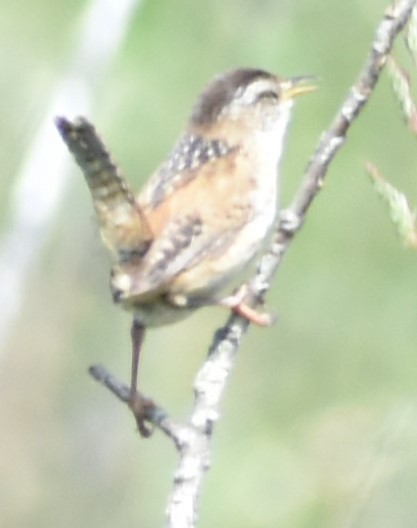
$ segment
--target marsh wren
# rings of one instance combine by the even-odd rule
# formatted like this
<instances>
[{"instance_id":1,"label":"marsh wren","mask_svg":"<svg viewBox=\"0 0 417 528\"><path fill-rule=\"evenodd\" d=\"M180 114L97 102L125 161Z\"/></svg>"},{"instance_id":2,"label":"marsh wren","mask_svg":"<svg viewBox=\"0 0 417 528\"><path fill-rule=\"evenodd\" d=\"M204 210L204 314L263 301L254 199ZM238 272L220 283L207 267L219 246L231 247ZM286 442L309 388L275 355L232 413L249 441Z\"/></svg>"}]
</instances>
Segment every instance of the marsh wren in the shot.
<instances>
[{"instance_id":1,"label":"marsh wren","mask_svg":"<svg viewBox=\"0 0 417 528\"><path fill-rule=\"evenodd\" d=\"M137 373L140 350L145 328L172 323L185 317L201 306L224 305L259 325L268 324L268 317L244 303L244 288L231 293L233 288L243 283L245 270L253 263L268 241L277 213L277 172L294 98L316 88L310 83L311 77L297 77L284 79L260 69L235 69L215 78L198 98L184 132L170 154L136 197L113 164L91 125L83 118L72 123L63 118L57 118L58 129L83 170L91 192L104 243L112 254L111 288L114 302L133 312L131 402L141 433L146 435L148 431L143 422L143 405L137 393Z\"/></svg>"}]
</instances>

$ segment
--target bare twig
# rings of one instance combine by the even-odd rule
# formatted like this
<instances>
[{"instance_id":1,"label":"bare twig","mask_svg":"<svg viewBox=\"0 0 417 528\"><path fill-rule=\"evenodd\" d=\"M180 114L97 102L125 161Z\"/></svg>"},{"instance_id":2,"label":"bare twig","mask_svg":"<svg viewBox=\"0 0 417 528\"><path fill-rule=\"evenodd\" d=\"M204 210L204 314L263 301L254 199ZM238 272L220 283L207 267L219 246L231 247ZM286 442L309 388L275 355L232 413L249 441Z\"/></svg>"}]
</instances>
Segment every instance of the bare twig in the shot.
<instances>
[{"instance_id":1,"label":"bare twig","mask_svg":"<svg viewBox=\"0 0 417 528\"><path fill-rule=\"evenodd\" d=\"M181 449L182 444L186 441L187 433L187 427L172 420L164 409L152 402L152 404L146 407L147 414L146 416L147 420L173 440L177 448ZM130 401L131 393L130 387L123 383L110 373L101 365L94 365L89 368L89 373L93 378L111 391L119 400L128 405ZM151 401L147 397L146 400Z\"/></svg>"},{"instance_id":2,"label":"bare twig","mask_svg":"<svg viewBox=\"0 0 417 528\"><path fill-rule=\"evenodd\" d=\"M370 53L360 74L329 128L323 135L306 169L304 180L290 207L282 212L276 237L270 249L262 259L255 276L250 284L252 293L255 298L262 299L268 288L294 235L301 226L307 211L321 187L330 162L343 143L349 128L371 95L396 37L406 23L417 0L402 0L387 10L377 30ZM168 506L169 528L190 528L196 525L197 505L202 477L208 466L209 451L208 446L214 422L218 414L218 404L224 391L233 364L233 360L248 326L247 321L233 315L228 323L217 332L206 361L198 373L195 382L195 405L189 421L197 433L193 442L181 452L181 456Z\"/></svg>"},{"instance_id":3,"label":"bare twig","mask_svg":"<svg viewBox=\"0 0 417 528\"><path fill-rule=\"evenodd\" d=\"M322 186L329 164L344 142L348 131L353 122L357 117L373 91L393 45L395 38L404 27L416 2L415 0L403 0L395 3L386 10L384 17L377 29L371 50L359 75L357 80L350 90L347 97L341 106L328 130L324 133L317 147L306 168L304 181L288 210L283 212L279 228L283 242L300 228L306 212L315 196Z\"/></svg>"},{"instance_id":4,"label":"bare twig","mask_svg":"<svg viewBox=\"0 0 417 528\"><path fill-rule=\"evenodd\" d=\"M196 525L198 501L203 477L209 466L209 448L213 427L219 415L219 405L234 363L234 358L250 323L244 319L233 314L226 325L217 331L206 360L197 374L194 385L195 395L194 406L187 424L181 425L174 423L161 408L155 405L146 418L173 439L180 453L180 460L175 474L173 487L167 508L168 524L169 528L191 528ZM330 162L343 143L350 127L371 95L397 35L404 27L417 0L400 0L387 10L378 28L369 55L357 80L350 90L329 128L323 135L307 166L304 179L299 190L289 208L282 211L274 240L269 250L261 260L256 274L250 282L251 300L261 302L269 288L272 280L296 232L300 229L310 205L321 187ZM129 389L116 380L101 367L93 367L92 375L126 403Z\"/></svg>"}]
</instances>

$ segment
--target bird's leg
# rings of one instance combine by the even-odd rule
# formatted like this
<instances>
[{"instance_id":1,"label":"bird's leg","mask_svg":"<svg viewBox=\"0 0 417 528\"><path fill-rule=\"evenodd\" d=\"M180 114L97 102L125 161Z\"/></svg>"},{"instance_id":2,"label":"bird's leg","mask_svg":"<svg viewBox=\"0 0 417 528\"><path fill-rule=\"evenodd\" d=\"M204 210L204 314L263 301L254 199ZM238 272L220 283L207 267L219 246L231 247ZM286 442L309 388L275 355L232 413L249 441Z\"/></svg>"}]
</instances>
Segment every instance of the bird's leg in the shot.
<instances>
[{"instance_id":1,"label":"bird's leg","mask_svg":"<svg viewBox=\"0 0 417 528\"><path fill-rule=\"evenodd\" d=\"M244 284L236 290L233 294L220 300L219 304L224 307L229 308L235 313L245 318L253 324L264 327L269 326L274 322L274 317L270 314L266 312L260 312L243 301L248 292L248 288L246 284Z\"/></svg>"},{"instance_id":2,"label":"bird's leg","mask_svg":"<svg viewBox=\"0 0 417 528\"><path fill-rule=\"evenodd\" d=\"M133 413L140 433L144 437L149 437L152 433L152 429L145 425L146 413L147 407L152 406L152 401L139 393L137 389L139 361L141 349L145 334L145 327L140 323L134 319L133 320L131 328L132 350L131 378L130 393L130 399L129 406Z\"/></svg>"}]
</instances>

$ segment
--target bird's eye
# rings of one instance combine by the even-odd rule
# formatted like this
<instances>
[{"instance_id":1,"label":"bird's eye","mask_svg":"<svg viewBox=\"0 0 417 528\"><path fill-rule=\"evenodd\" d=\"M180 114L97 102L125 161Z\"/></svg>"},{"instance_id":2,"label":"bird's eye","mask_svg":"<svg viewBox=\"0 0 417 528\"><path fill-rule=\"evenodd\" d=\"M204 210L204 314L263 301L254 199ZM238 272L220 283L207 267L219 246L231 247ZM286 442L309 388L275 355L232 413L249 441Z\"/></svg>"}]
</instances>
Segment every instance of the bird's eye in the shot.
<instances>
[{"instance_id":1,"label":"bird's eye","mask_svg":"<svg viewBox=\"0 0 417 528\"><path fill-rule=\"evenodd\" d=\"M260 93L257 99L259 101L271 101L273 102L278 100L278 93L275 91L271 90L267 90Z\"/></svg>"}]
</instances>

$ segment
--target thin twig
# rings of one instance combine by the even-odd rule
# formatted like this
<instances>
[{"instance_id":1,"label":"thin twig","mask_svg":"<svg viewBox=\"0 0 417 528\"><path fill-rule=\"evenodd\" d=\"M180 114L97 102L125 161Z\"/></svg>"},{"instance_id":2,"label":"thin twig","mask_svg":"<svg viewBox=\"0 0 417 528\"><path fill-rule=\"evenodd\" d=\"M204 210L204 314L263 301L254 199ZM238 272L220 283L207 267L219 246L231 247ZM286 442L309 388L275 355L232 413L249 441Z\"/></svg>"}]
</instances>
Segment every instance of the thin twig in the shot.
<instances>
[{"instance_id":1,"label":"thin twig","mask_svg":"<svg viewBox=\"0 0 417 528\"><path fill-rule=\"evenodd\" d=\"M290 240L301 226L311 202L322 187L329 163L345 141L348 130L367 102L375 87L382 69L386 63L396 37L406 24L416 3L416 0L404 0L396 2L386 10L384 17L377 29L371 50L359 75L328 129L322 136L316 149L307 166L304 179L290 207L281 213L279 229L279 241L282 246L280 252L282 257L288 247Z\"/></svg>"},{"instance_id":2,"label":"thin twig","mask_svg":"<svg viewBox=\"0 0 417 528\"><path fill-rule=\"evenodd\" d=\"M370 53L360 74L329 128L323 135L306 169L304 179L298 192L289 208L282 212L276 237L270 249L261 261L256 274L250 285L253 297L263 299L294 235L299 229L312 202L321 187L330 162L343 143L349 128L360 112L372 93L396 37L406 23L417 0L401 0L387 10L377 30ZM195 402L190 421L196 432L194 440L182 451L167 509L169 528L191 528L196 525L198 501L203 476L209 465L209 444L214 422L218 416L219 404L233 366L234 358L248 326L248 321L233 315L227 324L217 332L207 358L197 375L195 382Z\"/></svg>"},{"instance_id":3,"label":"thin twig","mask_svg":"<svg viewBox=\"0 0 417 528\"><path fill-rule=\"evenodd\" d=\"M187 427L172 420L166 411L160 406L156 404L150 398L145 399L153 404L146 407L146 419L172 439L179 450L184 443L188 435ZM90 375L98 382L108 389L121 401L127 405L129 405L131 395L131 391L130 387L119 380L113 375L107 371L107 369L101 365L94 365L89 368Z\"/></svg>"}]
</instances>

